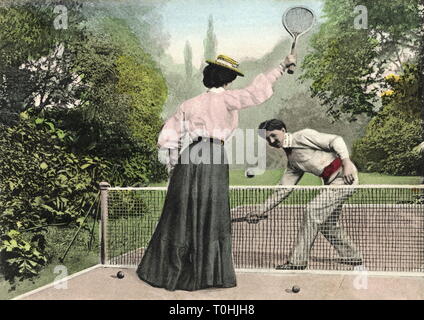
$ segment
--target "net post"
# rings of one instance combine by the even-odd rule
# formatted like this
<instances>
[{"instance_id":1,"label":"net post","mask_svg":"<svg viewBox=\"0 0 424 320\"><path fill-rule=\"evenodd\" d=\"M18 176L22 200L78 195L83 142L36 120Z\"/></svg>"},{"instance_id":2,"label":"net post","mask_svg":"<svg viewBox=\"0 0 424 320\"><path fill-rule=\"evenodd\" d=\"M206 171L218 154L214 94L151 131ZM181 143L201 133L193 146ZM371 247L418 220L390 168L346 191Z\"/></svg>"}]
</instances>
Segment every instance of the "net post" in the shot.
<instances>
[{"instance_id":1,"label":"net post","mask_svg":"<svg viewBox=\"0 0 424 320\"><path fill-rule=\"evenodd\" d=\"M107 241L108 243L107 235L107 231L108 209L108 189L110 186L110 184L106 182L102 182L99 184L100 192L100 200L101 212L100 235L100 260L101 264L106 264L108 260L107 251Z\"/></svg>"}]
</instances>

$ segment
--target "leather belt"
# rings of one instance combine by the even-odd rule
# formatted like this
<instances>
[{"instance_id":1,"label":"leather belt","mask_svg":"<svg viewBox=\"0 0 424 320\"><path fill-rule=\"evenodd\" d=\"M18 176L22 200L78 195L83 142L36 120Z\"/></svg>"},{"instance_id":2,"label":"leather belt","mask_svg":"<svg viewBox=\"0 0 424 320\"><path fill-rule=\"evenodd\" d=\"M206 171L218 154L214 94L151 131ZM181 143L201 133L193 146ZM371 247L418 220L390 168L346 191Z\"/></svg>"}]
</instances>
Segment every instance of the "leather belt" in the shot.
<instances>
[{"instance_id":1,"label":"leather belt","mask_svg":"<svg viewBox=\"0 0 424 320\"><path fill-rule=\"evenodd\" d=\"M203 137L198 137L195 141L199 142L204 141L208 141L219 144L224 145L224 140L216 139L217 138Z\"/></svg>"}]
</instances>

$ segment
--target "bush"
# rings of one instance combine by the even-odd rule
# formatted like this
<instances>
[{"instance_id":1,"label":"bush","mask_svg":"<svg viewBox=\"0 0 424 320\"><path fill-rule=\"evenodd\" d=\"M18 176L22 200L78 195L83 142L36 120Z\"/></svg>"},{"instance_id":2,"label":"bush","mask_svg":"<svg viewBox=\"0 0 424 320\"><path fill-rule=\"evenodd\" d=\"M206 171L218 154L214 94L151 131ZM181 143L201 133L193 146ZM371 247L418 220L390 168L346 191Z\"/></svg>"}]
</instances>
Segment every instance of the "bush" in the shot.
<instances>
[{"instance_id":1,"label":"bush","mask_svg":"<svg viewBox=\"0 0 424 320\"><path fill-rule=\"evenodd\" d=\"M416 151L416 146L420 144L423 140L423 136L420 103L418 93L418 74L417 67L413 65L406 65L404 74L401 76L390 75L386 77L387 86L386 91L382 93L383 108L370 122L367 127L364 137L355 142L353 150L353 158L362 171L375 172L396 175L416 175L420 174L423 161L422 153Z\"/></svg>"},{"instance_id":2,"label":"bush","mask_svg":"<svg viewBox=\"0 0 424 320\"><path fill-rule=\"evenodd\" d=\"M68 225L74 223L78 224L82 222L83 217L95 199L102 170L107 169L107 163L98 158L80 157L69 151L69 146L74 138L66 132L56 127L55 123L45 118L35 116L33 112L29 110L21 114L19 124L13 127L7 128L3 127L0 134L1 163L0 168L0 257L3 268L2 272L7 280L13 282L15 278L21 279L33 276L45 265L47 261L45 250L46 246L45 225L59 224Z\"/></svg>"}]
</instances>

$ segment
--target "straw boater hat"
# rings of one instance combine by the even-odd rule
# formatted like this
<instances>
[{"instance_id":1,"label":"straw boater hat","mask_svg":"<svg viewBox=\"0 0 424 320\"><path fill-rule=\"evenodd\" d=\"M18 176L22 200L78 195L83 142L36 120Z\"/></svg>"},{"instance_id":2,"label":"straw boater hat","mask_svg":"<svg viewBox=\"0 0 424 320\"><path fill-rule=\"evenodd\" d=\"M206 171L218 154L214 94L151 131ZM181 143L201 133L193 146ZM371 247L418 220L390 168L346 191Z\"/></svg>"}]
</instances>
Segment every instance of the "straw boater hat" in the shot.
<instances>
[{"instance_id":1,"label":"straw boater hat","mask_svg":"<svg viewBox=\"0 0 424 320\"><path fill-rule=\"evenodd\" d=\"M210 60L206 60L207 63L209 64L213 64L221 66L234 71L240 76L244 77L244 74L238 69L239 65L239 63L235 60L227 56L223 55L219 55L215 61Z\"/></svg>"}]
</instances>

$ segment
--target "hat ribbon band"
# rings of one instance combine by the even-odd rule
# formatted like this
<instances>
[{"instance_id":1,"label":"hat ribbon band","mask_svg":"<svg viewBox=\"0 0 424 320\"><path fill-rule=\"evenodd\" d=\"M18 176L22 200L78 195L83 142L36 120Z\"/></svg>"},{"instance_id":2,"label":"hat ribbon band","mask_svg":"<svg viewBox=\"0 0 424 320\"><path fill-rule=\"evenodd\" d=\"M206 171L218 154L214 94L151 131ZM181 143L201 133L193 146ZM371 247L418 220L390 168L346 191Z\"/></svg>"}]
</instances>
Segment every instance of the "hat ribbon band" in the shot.
<instances>
[{"instance_id":1,"label":"hat ribbon band","mask_svg":"<svg viewBox=\"0 0 424 320\"><path fill-rule=\"evenodd\" d=\"M235 65L230 63L226 61L221 59L217 59L217 63L218 62L225 65L233 68L237 68L238 66L239 65Z\"/></svg>"}]
</instances>

